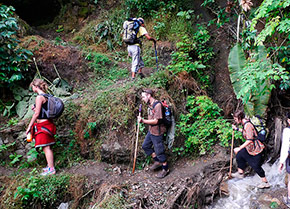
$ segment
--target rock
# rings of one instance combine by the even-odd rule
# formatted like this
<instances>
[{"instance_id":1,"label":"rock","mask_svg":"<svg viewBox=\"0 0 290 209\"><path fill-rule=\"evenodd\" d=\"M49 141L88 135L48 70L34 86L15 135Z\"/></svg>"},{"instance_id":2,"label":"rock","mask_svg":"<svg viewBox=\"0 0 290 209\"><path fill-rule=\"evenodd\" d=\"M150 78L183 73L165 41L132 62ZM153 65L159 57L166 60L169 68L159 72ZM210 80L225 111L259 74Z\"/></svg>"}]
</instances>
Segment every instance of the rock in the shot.
<instances>
[{"instance_id":1,"label":"rock","mask_svg":"<svg viewBox=\"0 0 290 209\"><path fill-rule=\"evenodd\" d=\"M28 110L28 103L25 101L20 101L16 106L16 112L19 117L22 118L24 117Z\"/></svg>"},{"instance_id":2,"label":"rock","mask_svg":"<svg viewBox=\"0 0 290 209\"><path fill-rule=\"evenodd\" d=\"M121 149L122 148L120 144L117 142L114 143L114 148L116 151Z\"/></svg>"},{"instance_id":3,"label":"rock","mask_svg":"<svg viewBox=\"0 0 290 209\"><path fill-rule=\"evenodd\" d=\"M117 142L116 141L113 145L103 144L101 147L101 157L102 161L110 163L126 163L130 162L130 150L122 146Z\"/></svg>"},{"instance_id":4,"label":"rock","mask_svg":"<svg viewBox=\"0 0 290 209\"><path fill-rule=\"evenodd\" d=\"M24 149L20 149L15 151L17 155L19 155L24 156L25 154L25 150Z\"/></svg>"},{"instance_id":5,"label":"rock","mask_svg":"<svg viewBox=\"0 0 290 209\"><path fill-rule=\"evenodd\" d=\"M221 195L225 196L229 196L229 192L228 183L227 181L223 181L220 185L220 195L223 196Z\"/></svg>"}]
</instances>

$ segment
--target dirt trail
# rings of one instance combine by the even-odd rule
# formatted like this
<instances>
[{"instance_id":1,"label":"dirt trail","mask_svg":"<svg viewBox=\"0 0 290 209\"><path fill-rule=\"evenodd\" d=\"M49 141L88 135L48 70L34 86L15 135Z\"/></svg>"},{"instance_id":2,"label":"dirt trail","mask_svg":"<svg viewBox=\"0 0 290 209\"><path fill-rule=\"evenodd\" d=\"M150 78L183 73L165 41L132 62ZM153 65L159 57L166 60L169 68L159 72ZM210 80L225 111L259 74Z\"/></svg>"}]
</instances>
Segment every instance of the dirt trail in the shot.
<instances>
[{"instance_id":1,"label":"dirt trail","mask_svg":"<svg viewBox=\"0 0 290 209\"><path fill-rule=\"evenodd\" d=\"M222 169L225 169L219 176L224 176L228 169L228 155L223 152L218 152L218 153L202 157L197 160L183 159L177 160L174 164L170 164L170 174L163 179L158 179L154 176L159 172L150 172L148 169L149 165L142 170L136 170L134 174L132 174L132 165L122 165L118 164L112 165L102 162L98 162L89 160L67 169L61 169L57 171L57 175L67 174L78 175L86 177L86 181L90 188L95 191L105 189L112 187L125 188L125 192L133 208L170 208L186 199L186 194L193 188L199 188L198 193L193 193L197 198L201 195L206 199L206 195L204 192L200 195L199 191L206 187L213 189L212 199L218 188L218 184L212 185L209 176L216 176L213 178L219 178L218 172L214 172L221 169L219 167L222 163ZM17 172L17 168L8 168L0 167L0 176L8 176ZM20 172L29 172L31 169Z\"/></svg>"}]
</instances>

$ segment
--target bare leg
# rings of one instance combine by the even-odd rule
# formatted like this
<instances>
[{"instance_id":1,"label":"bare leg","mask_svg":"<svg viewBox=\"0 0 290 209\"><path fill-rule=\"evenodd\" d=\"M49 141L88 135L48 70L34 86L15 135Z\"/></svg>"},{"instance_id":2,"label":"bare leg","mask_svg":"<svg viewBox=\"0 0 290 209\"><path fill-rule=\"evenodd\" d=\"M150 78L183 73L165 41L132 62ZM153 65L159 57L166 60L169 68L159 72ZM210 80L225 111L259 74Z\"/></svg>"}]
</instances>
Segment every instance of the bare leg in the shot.
<instances>
[{"instance_id":1,"label":"bare leg","mask_svg":"<svg viewBox=\"0 0 290 209\"><path fill-rule=\"evenodd\" d=\"M43 152L44 151L47 162L48 167L50 168L54 168L54 164L53 153L50 147L51 146L47 146L43 148Z\"/></svg>"},{"instance_id":2,"label":"bare leg","mask_svg":"<svg viewBox=\"0 0 290 209\"><path fill-rule=\"evenodd\" d=\"M263 182L268 182L266 178L267 177L262 177L264 178L261 178Z\"/></svg>"},{"instance_id":3,"label":"bare leg","mask_svg":"<svg viewBox=\"0 0 290 209\"><path fill-rule=\"evenodd\" d=\"M132 76L130 77L135 78L135 72L132 72L131 76L132 74Z\"/></svg>"},{"instance_id":4,"label":"bare leg","mask_svg":"<svg viewBox=\"0 0 290 209\"><path fill-rule=\"evenodd\" d=\"M238 168L238 172L241 174L245 173L244 172L242 169Z\"/></svg>"}]
</instances>

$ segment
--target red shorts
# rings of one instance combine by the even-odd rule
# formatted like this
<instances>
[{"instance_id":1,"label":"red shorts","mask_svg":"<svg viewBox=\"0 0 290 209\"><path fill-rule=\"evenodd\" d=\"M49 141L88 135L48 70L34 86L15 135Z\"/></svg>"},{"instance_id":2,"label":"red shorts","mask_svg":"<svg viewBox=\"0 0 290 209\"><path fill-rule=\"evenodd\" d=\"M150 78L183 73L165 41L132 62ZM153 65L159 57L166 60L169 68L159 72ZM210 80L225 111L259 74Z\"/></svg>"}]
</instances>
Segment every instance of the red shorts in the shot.
<instances>
[{"instance_id":1,"label":"red shorts","mask_svg":"<svg viewBox=\"0 0 290 209\"><path fill-rule=\"evenodd\" d=\"M55 140L54 136L56 133L56 127L52 121L50 120L49 120L39 123L34 123L33 128L32 134L35 139L35 146L36 148L41 147L43 147L55 144Z\"/></svg>"}]
</instances>

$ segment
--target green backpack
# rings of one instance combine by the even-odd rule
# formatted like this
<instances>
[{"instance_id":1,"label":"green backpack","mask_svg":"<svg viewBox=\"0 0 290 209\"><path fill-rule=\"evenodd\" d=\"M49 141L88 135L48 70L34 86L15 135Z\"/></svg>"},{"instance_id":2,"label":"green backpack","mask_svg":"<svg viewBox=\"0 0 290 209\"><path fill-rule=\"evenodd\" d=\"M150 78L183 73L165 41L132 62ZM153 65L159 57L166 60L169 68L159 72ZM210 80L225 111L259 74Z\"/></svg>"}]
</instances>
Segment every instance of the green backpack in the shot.
<instances>
[{"instance_id":1,"label":"green backpack","mask_svg":"<svg viewBox=\"0 0 290 209\"><path fill-rule=\"evenodd\" d=\"M140 25L139 21L135 18L130 18L124 22L123 27L123 41L128 45L132 45L138 43L140 43L140 39L137 38L137 34L139 30L140 26Z\"/></svg>"}]
</instances>

